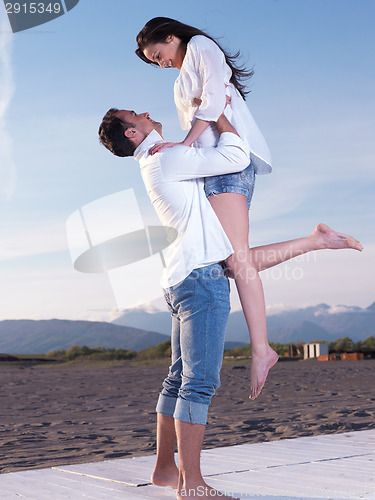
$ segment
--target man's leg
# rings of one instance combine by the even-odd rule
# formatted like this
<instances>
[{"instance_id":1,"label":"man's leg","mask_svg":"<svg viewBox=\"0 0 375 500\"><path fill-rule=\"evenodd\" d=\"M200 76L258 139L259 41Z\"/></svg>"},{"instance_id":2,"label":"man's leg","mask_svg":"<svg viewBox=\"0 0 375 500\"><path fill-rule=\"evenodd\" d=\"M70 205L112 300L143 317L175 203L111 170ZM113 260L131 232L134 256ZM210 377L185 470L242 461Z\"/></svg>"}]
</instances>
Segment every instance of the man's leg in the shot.
<instances>
[{"instance_id":1,"label":"man's leg","mask_svg":"<svg viewBox=\"0 0 375 500\"><path fill-rule=\"evenodd\" d=\"M178 469L176 465L174 456L176 447L176 439L175 424L173 416L180 386L181 386L181 374L182 368L180 342L180 321L177 316L171 300L170 294L167 290L165 296L169 310L172 314L171 351L171 365L169 369L168 375L163 382L163 388L159 397L156 409L157 413L157 454L155 467L151 479L153 484L159 486L169 486L175 489L178 487Z\"/></svg>"},{"instance_id":2,"label":"man's leg","mask_svg":"<svg viewBox=\"0 0 375 500\"><path fill-rule=\"evenodd\" d=\"M233 497L229 497L209 486L204 480L201 473L200 464L200 457L205 429L205 425L197 424L176 420L176 427L178 446L180 476L177 497L178 500L214 499L227 500L234 500Z\"/></svg>"},{"instance_id":3,"label":"man's leg","mask_svg":"<svg viewBox=\"0 0 375 500\"><path fill-rule=\"evenodd\" d=\"M176 442L175 421L173 417L164 415L157 413L157 455L155 467L151 478L152 484L159 486L169 486L175 489L178 489L178 484L179 472L175 462L174 455L176 447Z\"/></svg>"},{"instance_id":4,"label":"man's leg","mask_svg":"<svg viewBox=\"0 0 375 500\"><path fill-rule=\"evenodd\" d=\"M196 490L198 486L206 484L203 479L200 467L200 457L205 431L205 425L199 424L195 424L176 420L175 424L178 441L179 467L180 476L179 489L179 494L182 495L189 489L195 492L197 497L199 490Z\"/></svg>"},{"instance_id":5,"label":"man's leg","mask_svg":"<svg viewBox=\"0 0 375 500\"><path fill-rule=\"evenodd\" d=\"M180 500L203 498L211 498L230 499L221 493L208 486L203 479L200 468L200 456L207 417L208 408L212 397L220 384L220 372L223 356L225 330L230 309L229 298L229 284L221 266L217 264L194 270L191 275L176 292L179 305L181 358L182 362L182 381L174 414L179 460L179 485L177 497Z\"/></svg>"}]
</instances>

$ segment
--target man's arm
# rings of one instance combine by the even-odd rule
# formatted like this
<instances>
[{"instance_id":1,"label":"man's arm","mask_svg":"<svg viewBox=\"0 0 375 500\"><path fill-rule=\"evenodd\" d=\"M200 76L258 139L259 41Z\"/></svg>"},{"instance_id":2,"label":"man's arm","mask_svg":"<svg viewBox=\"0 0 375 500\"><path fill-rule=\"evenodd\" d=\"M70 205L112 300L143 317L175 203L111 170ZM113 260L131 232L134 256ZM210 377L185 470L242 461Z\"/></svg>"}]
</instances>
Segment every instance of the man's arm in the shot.
<instances>
[{"instance_id":1,"label":"man's arm","mask_svg":"<svg viewBox=\"0 0 375 500\"><path fill-rule=\"evenodd\" d=\"M220 136L219 142L216 147L206 148L194 148L182 146L177 146L167 150L162 153L161 164L165 180L172 180L179 181L210 176L222 175L241 171L249 165L250 161L250 151L248 145L242 141L237 132L224 115L221 115L216 123Z\"/></svg>"}]
</instances>

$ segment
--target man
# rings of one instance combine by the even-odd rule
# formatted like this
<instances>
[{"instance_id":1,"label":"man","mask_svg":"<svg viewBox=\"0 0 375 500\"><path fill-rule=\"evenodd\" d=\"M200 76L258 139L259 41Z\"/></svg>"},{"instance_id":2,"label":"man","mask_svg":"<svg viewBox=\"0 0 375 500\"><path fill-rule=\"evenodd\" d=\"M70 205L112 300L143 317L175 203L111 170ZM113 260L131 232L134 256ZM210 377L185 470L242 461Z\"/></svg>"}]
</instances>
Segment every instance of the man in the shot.
<instances>
[{"instance_id":1,"label":"man","mask_svg":"<svg viewBox=\"0 0 375 500\"><path fill-rule=\"evenodd\" d=\"M209 403L220 383L219 376L223 355L225 330L230 309L229 298L229 283L221 264L233 251L231 245L205 195L203 187L203 177L242 171L249 163L249 149L223 114L216 123L221 138L216 148L200 149L179 146L151 156L147 153L154 144L161 141L162 125L150 119L148 113L137 114L133 111L110 109L105 116L99 130L100 141L117 156L132 156L139 161L143 180L154 207L163 224L175 228L178 233L177 239L170 245L164 255L166 266L163 273L162 282L168 306L172 314L172 363L157 404L157 461L151 481L157 485L178 488L178 498L213 497L227 498L206 485L200 471L200 457ZM179 471L175 464L174 455L177 435Z\"/></svg>"},{"instance_id":2,"label":"man","mask_svg":"<svg viewBox=\"0 0 375 500\"><path fill-rule=\"evenodd\" d=\"M148 151L158 142L163 141L161 124L150 119L148 113L137 114L133 111L112 109L105 114L99 129L101 143L117 156L132 156L139 161L143 180L152 203L162 223L177 230L178 236L164 254L166 266L161 279L167 303L172 315L172 362L157 404L157 458L152 477L153 485L176 487L178 500L193 498L231 498L211 488L204 482L200 469L200 457L209 403L220 383L219 376L223 354L225 330L229 313L229 285L221 263L234 251L205 195L203 187L203 177L242 171L249 163L249 149L223 114L216 123L220 136L218 147L202 149L177 146L151 156ZM303 253L324 248L362 248L358 241L321 224L307 237L253 249L253 258L261 271ZM179 458L178 470L174 458L176 438Z\"/></svg>"}]
</instances>

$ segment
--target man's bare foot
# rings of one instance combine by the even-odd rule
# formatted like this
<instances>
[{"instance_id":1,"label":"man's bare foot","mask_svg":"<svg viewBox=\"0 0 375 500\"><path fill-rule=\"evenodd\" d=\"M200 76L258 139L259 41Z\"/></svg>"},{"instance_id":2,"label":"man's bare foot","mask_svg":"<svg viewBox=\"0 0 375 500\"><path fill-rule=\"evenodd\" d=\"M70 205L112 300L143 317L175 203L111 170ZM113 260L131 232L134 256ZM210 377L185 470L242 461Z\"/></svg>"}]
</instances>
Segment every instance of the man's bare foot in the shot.
<instances>
[{"instance_id":1,"label":"man's bare foot","mask_svg":"<svg viewBox=\"0 0 375 500\"><path fill-rule=\"evenodd\" d=\"M170 467L158 467L156 466L152 474L151 479L152 484L163 487L170 487L177 490L178 487L179 473L178 469L175 465Z\"/></svg>"},{"instance_id":2,"label":"man's bare foot","mask_svg":"<svg viewBox=\"0 0 375 500\"><path fill-rule=\"evenodd\" d=\"M268 345L264 351L264 352L255 351L255 349L252 350L252 354L250 376L250 383L251 387L249 399L254 400L260 393L265 383L269 370L275 365L279 358L278 354Z\"/></svg>"},{"instance_id":3,"label":"man's bare foot","mask_svg":"<svg viewBox=\"0 0 375 500\"><path fill-rule=\"evenodd\" d=\"M177 500L186 500L209 499L232 500L240 500L240 499L225 495L224 493L217 490L209 486L204 482L196 486L192 487L187 486L179 489L177 493Z\"/></svg>"},{"instance_id":4,"label":"man's bare foot","mask_svg":"<svg viewBox=\"0 0 375 500\"><path fill-rule=\"evenodd\" d=\"M320 223L314 230L311 237L315 239L318 245L318 249L342 249L349 248L357 250L361 252L363 248L359 241L351 236L341 233L335 231L328 226L324 224Z\"/></svg>"}]
</instances>

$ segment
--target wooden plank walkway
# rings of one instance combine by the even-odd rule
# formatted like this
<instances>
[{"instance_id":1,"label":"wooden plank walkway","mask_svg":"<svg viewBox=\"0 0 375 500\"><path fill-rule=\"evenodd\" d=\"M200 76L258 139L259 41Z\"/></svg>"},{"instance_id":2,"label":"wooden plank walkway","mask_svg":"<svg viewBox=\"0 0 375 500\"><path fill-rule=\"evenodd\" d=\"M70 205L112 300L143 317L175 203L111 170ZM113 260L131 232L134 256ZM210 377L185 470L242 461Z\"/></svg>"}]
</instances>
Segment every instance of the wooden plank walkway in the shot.
<instances>
[{"instance_id":1,"label":"wooden plank walkway","mask_svg":"<svg viewBox=\"0 0 375 500\"><path fill-rule=\"evenodd\" d=\"M375 430L341 433L219 448L202 451L202 469L208 483L219 490L244 499L272 500L365 499L375 499ZM129 500L175 498L173 489L154 487L149 480L155 461L155 455L141 457L26 471L0 475L0 500L24 499L37 500L125 499Z\"/></svg>"}]
</instances>

